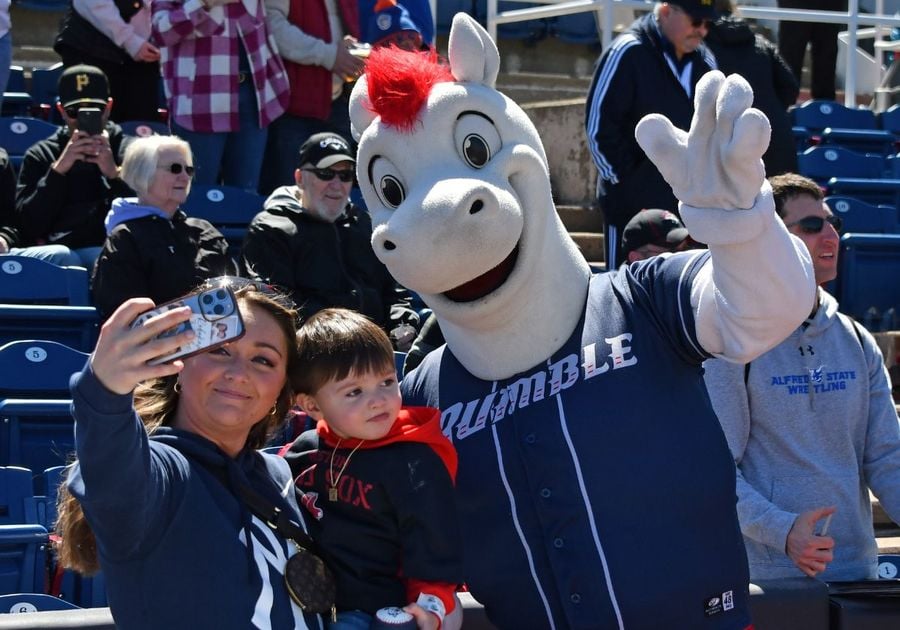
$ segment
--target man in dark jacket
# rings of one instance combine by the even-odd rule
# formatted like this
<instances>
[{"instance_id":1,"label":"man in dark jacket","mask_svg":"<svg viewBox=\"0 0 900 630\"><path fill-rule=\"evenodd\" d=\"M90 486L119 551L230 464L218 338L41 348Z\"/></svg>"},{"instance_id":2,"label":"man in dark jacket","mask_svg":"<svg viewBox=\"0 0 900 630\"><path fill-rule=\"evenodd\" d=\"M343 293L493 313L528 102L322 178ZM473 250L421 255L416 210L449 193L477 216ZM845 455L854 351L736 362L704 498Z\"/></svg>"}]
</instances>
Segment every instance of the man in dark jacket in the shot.
<instances>
[{"instance_id":1,"label":"man in dark jacket","mask_svg":"<svg viewBox=\"0 0 900 630\"><path fill-rule=\"evenodd\" d=\"M130 196L133 192L118 176L122 158L124 136L120 127L108 120L112 105L105 75L96 67L76 64L62 73L58 85L59 101L57 107L65 123L53 136L32 146L26 153L19 175L16 193L16 207L22 239L25 245L55 244L67 247L77 256L78 263L90 270L105 240L103 221L113 198ZM100 134L79 129L79 111L83 108L100 108Z\"/></svg>"},{"instance_id":2,"label":"man in dark jacket","mask_svg":"<svg viewBox=\"0 0 900 630\"><path fill-rule=\"evenodd\" d=\"M259 279L290 291L304 319L325 307L344 307L363 313L390 333L397 349L406 350L414 338L419 316L410 308L408 292L399 287L382 263L375 256L371 246L371 220L366 212L347 202L354 177L355 157L348 141L336 134L326 132L312 135L300 148L298 166L294 174L296 185L279 187L266 200L263 211L252 220L242 248L242 264L249 278Z\"/></svg>"},{"instance_id":3,"label":"man in dark jacket","mask_svg":"<svg viewBox=\"0 0 900 630\"><path fill-rule=\"evenodd\" d=\"M612 269L622 262L621 231L630 219L643 208L658 208L677 212L677 202L670 187L637 144L633 134L637 123L646 114L657 113L666 115L676 127L688 130L693 112L693 91L700 77L715 66L714 57L703 44L710 20L715 17L712 0L679 0L654 4L653 12L637 20L604 51L598 62L586 104L586 130L589 148L599 172L598 193L604 214L607 269Z\"/></svg>"}]
</instances>

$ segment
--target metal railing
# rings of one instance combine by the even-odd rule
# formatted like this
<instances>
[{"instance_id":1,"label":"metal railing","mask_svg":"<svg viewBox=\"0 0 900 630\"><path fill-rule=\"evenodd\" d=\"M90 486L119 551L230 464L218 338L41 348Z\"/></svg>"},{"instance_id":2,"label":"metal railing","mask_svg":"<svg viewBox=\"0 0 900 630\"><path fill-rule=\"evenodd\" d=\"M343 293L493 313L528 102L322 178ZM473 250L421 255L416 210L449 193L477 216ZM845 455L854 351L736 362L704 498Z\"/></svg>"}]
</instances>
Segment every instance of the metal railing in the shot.
<instances>
[{"instance_id":1,"label":"metal railing","mask_svg":"<svg viewBox=\"0 0 900 630\"><path fill-rule=\"evenodd\" d=\"M867 36L872 35L878 43L885 30L900 25L900 17L883 14L883 0L877 0L875 14L859 14L859 0L849 0L848 12L781 9L744 5L736 7L741 17L781 21L818 22L847 24L849 34L845 73L844 102L848 107L857 107L857 83L856 52L861 26L873 26L874 30L862 32ZM615 7L636 8L646 10L652 9L653 2L638 0L508 0L514 2L542 3L542 6L502 11L497 10L498 0L487 0L487 29L496 42L498 25L522 21L568 15L586 12L595 12L600 27L601 41L605 49L613 39L611 16ZM884 77L888 71L884 66L884 52L895 49L895 45L880 44L875 47L877 61Z\"/></svg>"}]
</instances>

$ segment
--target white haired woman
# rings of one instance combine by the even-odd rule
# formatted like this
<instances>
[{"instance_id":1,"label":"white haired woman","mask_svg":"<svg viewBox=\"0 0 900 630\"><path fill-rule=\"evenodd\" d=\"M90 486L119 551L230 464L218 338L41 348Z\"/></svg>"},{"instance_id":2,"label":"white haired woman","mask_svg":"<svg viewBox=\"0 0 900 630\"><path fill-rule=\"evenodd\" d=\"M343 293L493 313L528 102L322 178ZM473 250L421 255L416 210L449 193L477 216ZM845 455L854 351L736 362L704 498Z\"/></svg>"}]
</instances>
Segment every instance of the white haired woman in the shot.
<instances>
[{"instance_id":1,"label":"white haired woman","mask_svg":"<svg viewBox=\"0 0 900 630\"><path fill-rule=\"evenodd\" d=\"M189 194L194 170L190 147L187 142L175 136L153 136L135 139L127 148L121 169L121 177L137 194L137 198L116 198L106 219L107 240L93 270L91 286L94 303L105 319L121 304L131 297L150 297L158 304L184 295L204 279L236 273L236 265L227 253L227 242L220 232L206 220L188 217L179 208Z\"/></svg>"}]
</instances>

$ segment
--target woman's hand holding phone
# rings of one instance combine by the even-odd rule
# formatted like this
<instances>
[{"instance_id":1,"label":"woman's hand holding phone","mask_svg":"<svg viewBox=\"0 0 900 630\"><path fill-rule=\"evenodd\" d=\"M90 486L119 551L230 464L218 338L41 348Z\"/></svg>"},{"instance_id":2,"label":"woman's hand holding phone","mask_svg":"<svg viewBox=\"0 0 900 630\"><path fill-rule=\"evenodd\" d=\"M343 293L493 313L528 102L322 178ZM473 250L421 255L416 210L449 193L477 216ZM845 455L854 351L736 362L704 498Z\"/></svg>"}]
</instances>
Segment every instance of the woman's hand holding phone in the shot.
<instances>
[{"instance_id":1,"label":"woman's hand holding phone","mask_svg":"<svg viewBox=\"0 0 900 630\"><path fill-rule=\"evenodd\" d=\"M180 346L188 344L194 337L194 332L190 329L173 336L159 336L165 332L190 319L191 309L187 307L174 308L150 318L143 325L132 328L132 324L137 317L155 306L154 302L147 298L133 298L121 305L102 326L99 338L90 360L93 373L107 389L118 394L128 394L141 382L178 373L183 367L182 361L149 365L153 359L176 352Z\"/></svg>"}]
</instances>

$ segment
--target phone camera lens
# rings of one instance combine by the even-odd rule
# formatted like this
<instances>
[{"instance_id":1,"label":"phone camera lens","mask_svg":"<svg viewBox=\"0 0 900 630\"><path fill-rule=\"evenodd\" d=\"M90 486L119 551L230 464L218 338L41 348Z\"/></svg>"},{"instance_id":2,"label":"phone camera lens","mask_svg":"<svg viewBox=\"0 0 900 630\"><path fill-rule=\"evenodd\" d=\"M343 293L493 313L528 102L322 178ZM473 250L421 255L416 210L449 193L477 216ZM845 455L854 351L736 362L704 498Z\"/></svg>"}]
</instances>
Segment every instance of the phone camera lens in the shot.
<instances>
[{"instance_id":1,"label":"phone camera lens","mask_svg":"<svg viewBox=\"0 0 900 630\"><path fill-rule=\"evenodd\" d=\"M218 304L213 308L213 312L217 315L221 315L224 314L224 310L225 310L224 306L220 304Z\"/></svg>"},{"instance_id":2,"label":"phone camera lens","mask_svg":"<svg viewBox=\"0 0 900 630\"><path fill-rule=\"evenodd\" d=\"M216 296L219 301L226 299L227 294L225 290L223 289L219 289L216 293Z\"/></svg>"},{"instance_id":3,"label":"phone camera lens","mask_svg":"<svg viewBox=\"0 0 900 630\"><path fill-rule=\"evenodd\" d=\"M202 302L207 305L211 304L213 299L212 296L211 296L207 294L202 297Z\"/></svg>"}]
</instances>

